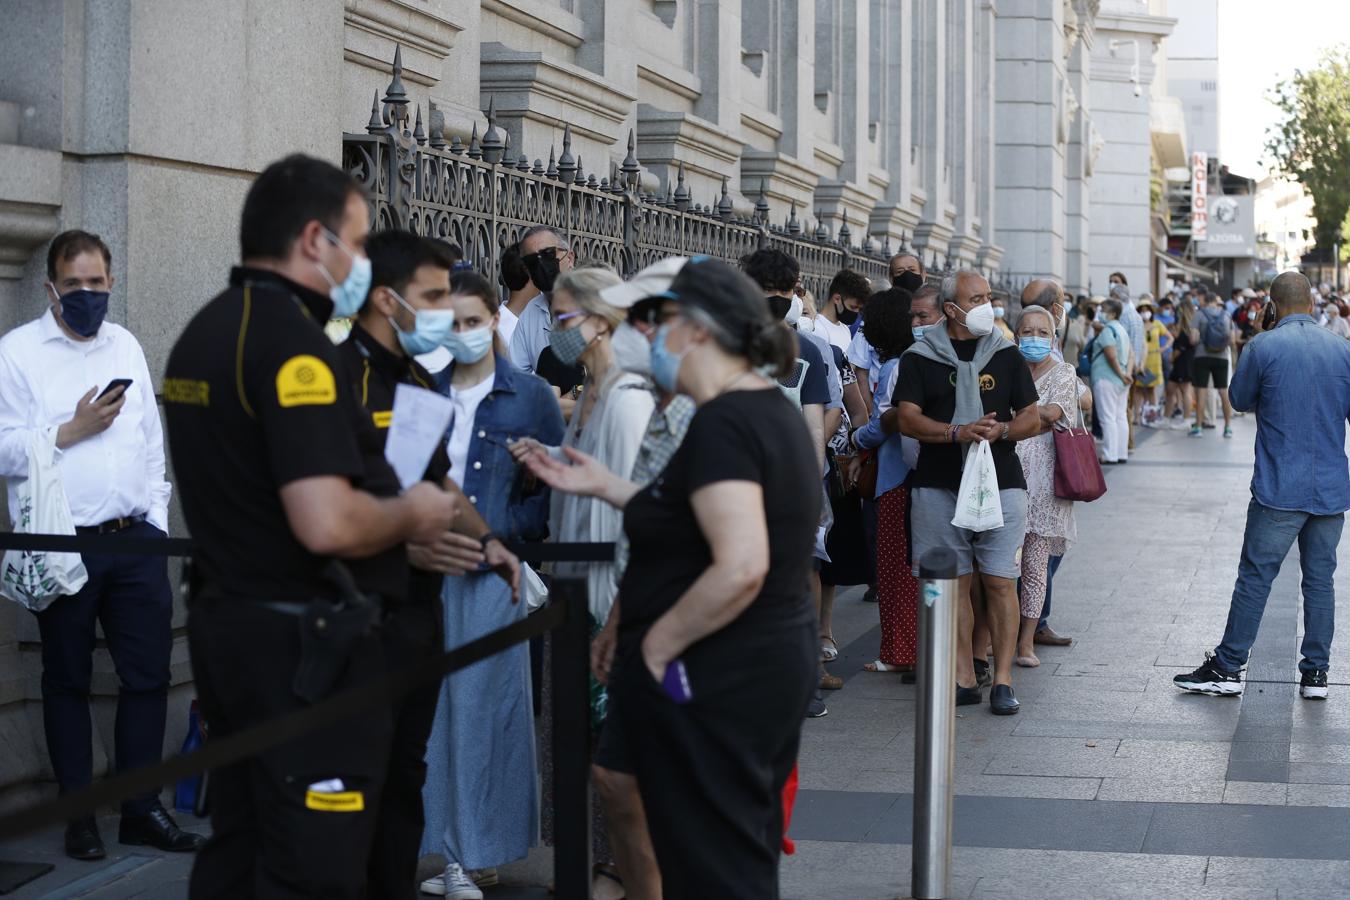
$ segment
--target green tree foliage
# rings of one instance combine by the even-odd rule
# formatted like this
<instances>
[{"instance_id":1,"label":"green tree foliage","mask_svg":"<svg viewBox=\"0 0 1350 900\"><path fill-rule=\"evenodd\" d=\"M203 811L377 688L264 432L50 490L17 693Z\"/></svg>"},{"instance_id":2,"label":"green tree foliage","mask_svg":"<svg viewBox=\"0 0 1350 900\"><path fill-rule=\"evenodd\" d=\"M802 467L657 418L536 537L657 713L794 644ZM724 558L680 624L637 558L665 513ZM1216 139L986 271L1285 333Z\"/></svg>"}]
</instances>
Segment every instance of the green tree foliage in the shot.
<instances>
[{"instance_id":1,"label":"green tree foliage","mask_svg":"<svg viewBox=\"0 0 1350 900\"><path fill-rule=\"evenodd\" d=\"M1268 129L1265 151L1278 169L1301 182L1314 201L1318 246L1330 250L1336 232L1350 213L1350 46L1342 45L1325 52L1317 67L1309 71L1296 70L1292 79L1278 83L1269 98L1282 113L1282 121Z\"/></svg>"}]
</instances>

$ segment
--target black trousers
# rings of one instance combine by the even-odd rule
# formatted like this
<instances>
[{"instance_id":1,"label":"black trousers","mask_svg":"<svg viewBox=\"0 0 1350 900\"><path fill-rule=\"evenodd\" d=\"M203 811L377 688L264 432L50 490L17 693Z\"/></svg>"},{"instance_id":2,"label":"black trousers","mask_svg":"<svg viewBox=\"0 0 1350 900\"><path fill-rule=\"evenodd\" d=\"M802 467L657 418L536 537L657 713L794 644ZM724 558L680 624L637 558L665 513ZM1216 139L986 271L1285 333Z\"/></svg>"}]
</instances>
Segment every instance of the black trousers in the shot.
<instances>
[{"instance_id":1,"label":"black trousers","mask_svg":"<svg viewBox=\"0 0 1350 900\"><path fill-rule=\"evenodd\" d=\"M123 771L159 763L164 745L167 690L170 678L172 595L164 557L86 554L83 559L89 580L76 595L60 598L36 616L41 637L43 670L41 681L44 727L51 762L61 794L87 787L92 781L92 736L89 703L96 621L101 623L120 684L114 734L116 770ZM144 815L158 799L156 790L123 801L123 815ZM126 529L126 536L162 537L162 532L145 522Z\"/></svg>"},{"instance_id":2,"label":"black trousers","mask_svg":"<svg viewBox=\"0 0 1350 900\"><path fill-rule=\"evenodd\" d=\"M196 857L188 893L192 900L293 900L298 897L343 900L383 896L367 891L368 867L388 769L395 727L393 710L380 707L211 773L212 836ZM195 598L189 612L189 638L200 707L213 736L224 736L304 707L290 685L299 659L299 624L295 617L267 610L236 598ZM385 654L379 633L364 638L353 651L335 693L374 681L386 673Z\"/></svg>"},{"instance_id":3,"label":"black trousers","mask_svg":"<svg viewBox=\"0 0 1350 900\"><path fill-rule=\"evenodd\" d=\"M778 869L784 826L781 793L796 761L804 712L815 686L819 654L817 630L813 620L796 625L775 625L724 631L695 645L683 656L694 698L687 706L674 704L650 675L636 650L626 653L621 668L611 680L611 705L620 709L619 722L645 807L666 900L770 900L778 897Z\"/></svg>"},{"instance_id":4,"label":"black trousers","mask_svg":"<svg viewBox=\"0 0 1350 900\"><path fill-rule=\"evenodd\" d=\"M379 810L369 867L370 898L416 898L416 872L425 822L422 792L426 776L426 749L435 716L441 684L435 681L402 697L390 710L393 720L393 740L385 775L384 797ZM387 663L395 669L418 663L443 653L443 618L438 597L432 602L419 602L400 607L387 617L380 633Z\"/></svg>"}]
</instances>

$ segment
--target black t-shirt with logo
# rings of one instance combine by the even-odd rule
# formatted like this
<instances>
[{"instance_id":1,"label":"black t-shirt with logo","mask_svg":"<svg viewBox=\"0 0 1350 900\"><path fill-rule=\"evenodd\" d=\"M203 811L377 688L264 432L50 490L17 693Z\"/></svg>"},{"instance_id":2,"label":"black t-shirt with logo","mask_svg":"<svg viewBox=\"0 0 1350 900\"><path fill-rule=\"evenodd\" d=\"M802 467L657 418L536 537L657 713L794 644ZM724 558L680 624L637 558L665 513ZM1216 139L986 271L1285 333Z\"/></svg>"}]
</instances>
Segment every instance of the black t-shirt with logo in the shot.
<instances>
[{"instance_id":1,"label":"black t-shirt with logo","mask_svg":"<svg viewBox=\"0 0 1350 900\"><path fill-rule=\"evenodd\" d=\"M909 402L919 406L924 416L942 423L952 422L956 404L956 369L913 353L903 356L893 403ZM1017 411L1037 402L1038 397L1028 365L1017 349L1010 346L995 353L981 372L981 396L985 413L995 413L999 422L1010 422ZM931 487L959 490L965 445L949 443L923 443L921 447L916 469L910 482L911 487ZM1001 490L1026 488L1024 475L1012 441L993 441L990 445ZM974 359L978 340L951 341L958 358L967 361Z\"/></svg>"},{"instance_id":2,"label":"black t-shirt with logo","mask_svg":"<svg viewBox=\"0 0 1350 900\"><path fill-rule=\"evenodd\" d=\"M397 496L400 484L383 456L383 439L353 394L337 351L322 329L332 310L332 300L268 271L237 267L231 274L231 287L211 301L192 319L169 355L163 391L169 447L185 517L197 546L193 559L203 580L228 595L265 600L306 601L318 595L336 595L324 572L330 560L309 552L291 532L279 489L298 480L328 475L348 479L355 487L381 497ZM361 588L394 603L404 600L409 585L406 549L398 545L374 556L345 562Z\"/></svg>"}]
</instances>

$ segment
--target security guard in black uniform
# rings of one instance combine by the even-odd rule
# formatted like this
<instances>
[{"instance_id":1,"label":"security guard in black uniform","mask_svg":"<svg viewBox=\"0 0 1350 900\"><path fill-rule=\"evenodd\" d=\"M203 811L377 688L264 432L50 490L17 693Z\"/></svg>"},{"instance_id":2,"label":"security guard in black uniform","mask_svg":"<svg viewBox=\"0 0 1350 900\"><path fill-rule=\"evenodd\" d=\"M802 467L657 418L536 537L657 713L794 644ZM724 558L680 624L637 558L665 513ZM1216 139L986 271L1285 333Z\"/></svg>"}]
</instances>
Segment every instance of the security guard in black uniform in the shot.
<instances>
[{"instance_id":1,"label":"security guard in black uniform","mask_svg":"<svg viewBox=\"0 0 1350 900\"><path fill-rule=\"evenodd\" d=\"M447 246L404 230L389 230L370 235L365 248L372 265L371 289L348 339L337 349L347 381L383 440L391 423L396 389L400 383L434 391L434 378L411 357L437 349L454 322L450 301L450 272L454 261ZM407 604L385 622L380 634L388 660L395 665L410 665L443 651L443 624L440 601L443 578L483 566L494 568L517 587L520 564L466 500L462 499L453 532L445 532L434 544L409 544L412 567ZM435 682L411 692L393 708L395 735L370 864L370 883L374 896L412 895L424 823L421 793L426 775L425 754L441 687ZM424 477L462 498L458 486L447 477L450 463L444 442L439 443Z\"/></svg>"},{"instance_id":2,"label":"security guard in black uniform","mask_svg":"<svg viewBox=\"0 0 1350 900\"><path fill-rule=\"evenodd\" d=\"M361 254L368 230L368 208L355 182L324 161L296 155L273 164L256 179L245 200L240 230L242 265L231 273L231 285L194 316L170 354L163 391L171 453L188 526L196 542L188 626L194 678L204 714L215 736L226 735L383 676L388 667L375 620L404 603L408 589L407 540L433 542L453 524L456 498L432 483L417 484L403 493L382 452L382 442L342 376L338 354L322 330L330 315L353 313L366 296L370 262ZM388 896L367 888L367 869L394 733L391 710L377 709L212 773L212 836L197 858L190 885L191 898L355 898Z\"/></svg>"}]
</instances>

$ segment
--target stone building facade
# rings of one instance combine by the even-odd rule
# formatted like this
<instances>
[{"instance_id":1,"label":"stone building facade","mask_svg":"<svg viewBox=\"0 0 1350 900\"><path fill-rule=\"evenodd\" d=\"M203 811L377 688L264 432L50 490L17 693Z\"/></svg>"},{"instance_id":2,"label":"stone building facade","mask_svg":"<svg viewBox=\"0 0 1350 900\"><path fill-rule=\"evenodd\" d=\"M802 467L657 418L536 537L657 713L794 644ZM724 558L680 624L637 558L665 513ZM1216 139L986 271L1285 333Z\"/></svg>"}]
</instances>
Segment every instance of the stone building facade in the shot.
<instances>
[{"instance_id":1,"label":"stone building facade","mask_svg":"<svg viewBox=\"0 0 1350 900\"><path fill-rule=\"evenodd\" d=\"M138 334L157 373L174 338L193 312L221 287L237 252L237 212L251 179L272 160L296 150L341 161L344 133L362 134L389 87L397 48L409 110L435 138L467 144L488 130L487 109L505 136L507 159L545 160L561 151L565 128L580 169L604 179L628 158L630 132L641 168L634 193L656 198L683 180L686 204L763 229L770 225L870 252L916 248L928 264L980 267L1013 288L1032 276L1057 276L1073 291L1085 290L1104 251L1094 207L1110 200L1095 188L1095 168L1111 158L1112 108L1093 108L1115 75L1096 33L1102 0L286 0L218 0L210 5L167 0L9 0L0 34L0 332L43 311L43 249L58 230L81 226L108 238L118 281L109 316ZM42 778L46 765L40 725L36 628L7 604L0 611L0 777L12 800ZM98 732L110 736L115 679L105 657L96 668ZM1148 193L1147 173L1132 162L1116 171L1111 192ZM185 647L175 652L176 708L190 693ZM1127 219L1112 235L1137 228L1146 240L1149 222Z\"/></svg>"}]
</instances>

